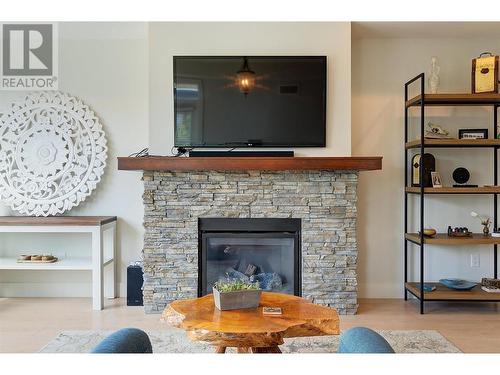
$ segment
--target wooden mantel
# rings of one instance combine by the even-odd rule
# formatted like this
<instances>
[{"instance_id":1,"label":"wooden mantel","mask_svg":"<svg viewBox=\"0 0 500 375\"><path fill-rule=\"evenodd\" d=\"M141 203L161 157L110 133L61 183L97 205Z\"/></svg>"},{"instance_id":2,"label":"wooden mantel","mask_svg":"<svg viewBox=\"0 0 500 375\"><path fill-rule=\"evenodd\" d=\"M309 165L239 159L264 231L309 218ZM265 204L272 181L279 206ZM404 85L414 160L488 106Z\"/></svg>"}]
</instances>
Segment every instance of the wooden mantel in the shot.
<instances>
[{"instance_id":1,"label":"wooden mantel","mask_svg":"<svg viewBox=\"0 0 500 375\"><path fill-rule=\"evenodd\" d=\"M168 171L222 170L238 171L247 170L268 170L272 171L283 170L357 170L361 171L382 169L382 157L379 156L375 157L180 157L153 156L149 157L118 157L118 170Z\"/></svg>"}]
</instances>

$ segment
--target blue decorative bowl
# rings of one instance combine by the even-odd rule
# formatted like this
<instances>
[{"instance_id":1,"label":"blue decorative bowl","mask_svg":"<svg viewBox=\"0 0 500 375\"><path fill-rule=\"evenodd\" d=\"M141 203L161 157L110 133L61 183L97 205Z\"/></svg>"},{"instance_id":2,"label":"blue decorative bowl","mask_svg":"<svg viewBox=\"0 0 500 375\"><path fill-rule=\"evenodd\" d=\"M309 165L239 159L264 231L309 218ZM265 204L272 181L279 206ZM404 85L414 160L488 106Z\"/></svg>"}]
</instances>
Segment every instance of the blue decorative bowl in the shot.
<instances>
[{"instance_id":1,"label":"blue decorative bowl","mask_svg":"<svg viewBox=\"0 0 500 375\"><path fill-rule=\"evenodd\" d=\"M428 283L424 283L424 284L423 288L424 292L431 292L437 289L436 288L434 285ZM416 283L416 285L415 285L418 290L420 290L420 283Z\"/></svg>"},{"instance_id":2,"label":"blue decorative bowl","mask_svg":"<svg viewBox=\"0 0 500 375\"><path fill-rule=\"evenodd\" d=\"M459 279L440 279L439 282L443 285L451 289L460 290L470 290L474 288L477 284L477 283Z\"/></svg>"}]
</instances>

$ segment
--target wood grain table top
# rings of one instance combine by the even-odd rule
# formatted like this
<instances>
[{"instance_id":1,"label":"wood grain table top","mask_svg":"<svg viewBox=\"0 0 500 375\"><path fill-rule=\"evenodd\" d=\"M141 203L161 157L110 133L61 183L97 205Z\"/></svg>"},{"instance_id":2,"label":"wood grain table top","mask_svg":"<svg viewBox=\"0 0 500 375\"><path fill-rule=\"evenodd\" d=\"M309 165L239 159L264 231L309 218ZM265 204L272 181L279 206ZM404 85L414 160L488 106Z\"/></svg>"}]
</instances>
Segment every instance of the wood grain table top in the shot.
<instances>
[{"instance_id":1,"label":"wood grain table top","mask_svg":"<svg viewBox=\"0 0 500 375\"><path fill-rule=\"evenodd\" d=\"M117 220L117 216L58 216L40 217L18 216L0 216L0 226L53 226L61 226L65 225L72 226L97 226L107 224Z\"/></svg>"},{"instance_id":2,"label":"wood grain table top","mask_svg":"<svg viewBox=\"0 0 500 375\"><path fill-rule=\"evenodd\" d=\"M220 311L214 306L213 295L208 295L201 298L175 301L168 305L162 315L162 320L173 326L186 330L189 338L195 341L204 341L216 346L229 347L268 347L283 344L283 338L309 336L336 335L340 333L338 313L334 309L314 304L304 298L280 293L263 292L259 308L225 311ZM262 307L281 307L282 315L271 316L262 314Z\"/></svg>"}]
</instances>

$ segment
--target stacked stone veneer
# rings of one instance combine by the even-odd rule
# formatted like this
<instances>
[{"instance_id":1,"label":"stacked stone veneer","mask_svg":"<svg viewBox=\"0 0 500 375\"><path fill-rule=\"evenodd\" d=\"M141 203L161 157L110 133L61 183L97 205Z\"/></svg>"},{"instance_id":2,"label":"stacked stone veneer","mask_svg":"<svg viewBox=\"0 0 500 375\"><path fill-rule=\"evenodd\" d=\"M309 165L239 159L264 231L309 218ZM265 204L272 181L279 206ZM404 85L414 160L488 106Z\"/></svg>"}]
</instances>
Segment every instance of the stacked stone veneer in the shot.
<instances>
[{"instance_id":1,"label":"stacked stone veneer","mask_svg":"<svg viewBox=\"0 0 500 375\"><path fill-rule=\"evenodd\" d=\"M144 223L145 231L143 255L144 265L144 305L147 313L162 311L168 302L178 299L197 297L198 258L198 217L273 218L302 218L302 288L303 296L315 302L335 307L340 313L355 314L357 307L357 284L356 275L357 253L356 230L356 194L358 175L356 171L281 171L273 172L261 171L235 172L198 171L194 172L144 172L144 193L143 198L145 209Z\"/></svg>"}]
</instances>

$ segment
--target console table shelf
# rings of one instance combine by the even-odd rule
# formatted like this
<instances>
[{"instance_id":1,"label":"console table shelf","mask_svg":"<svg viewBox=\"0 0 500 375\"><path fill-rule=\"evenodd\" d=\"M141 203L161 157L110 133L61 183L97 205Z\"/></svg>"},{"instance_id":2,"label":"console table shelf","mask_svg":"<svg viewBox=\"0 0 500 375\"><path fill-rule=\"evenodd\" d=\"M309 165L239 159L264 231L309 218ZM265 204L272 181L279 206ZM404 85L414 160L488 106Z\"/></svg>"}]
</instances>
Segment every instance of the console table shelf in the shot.
<instances>
[{"instance_id":1,"label":"console table shelf","mask_svg":"<svg viewBox=\"0 0 500 375\"><path fill-rule=\"evenodd\" d=\"M272 171L281 170L380 170L382 167L382 157L179 157L152 156L148 157L118 157L118 170L170 171L220 170L242 171L253 170L268 170Z\"/></svg>"},{"instance_id":2,"label":"console table shelf","mask_svg":"<svg viewBox=\"0 0 500 375\"><path fill-rule=\"evenodd\" d=\"M60 270L64 271L69 270L73 270L77 271L82 270L92 270L92 258L66 258L58 259L58 261L53 263L18 263L16 257L0 257L0 270L53 270L55 271ZM113 262L112 258L103 261L103 267Z\"/></svg>"},{"instance_id":3,"label":"console table shelf","mask_svg":"<svg viewBox=\"0 0 500 375\"><path fill-rule=\"evenodd\" d=\"M5 216L0 218L0 233L87 233L91 235L92 243L92 248L88 257L64 257L53 263L17 263L17 257L0 255L0 270L16 270L21 271L25 270L50 271L92 271L92 306L94 310L102 310L104 302L104 267L110 265L110 277L107 284L107 291L112 299L116 294L116 281L115 277L116 265L116 226L117 218L113 216L68 216L46 217L29 217ZM104 240L105 234L110 231L109 241Z\"/></svg>"}]
</instances>

